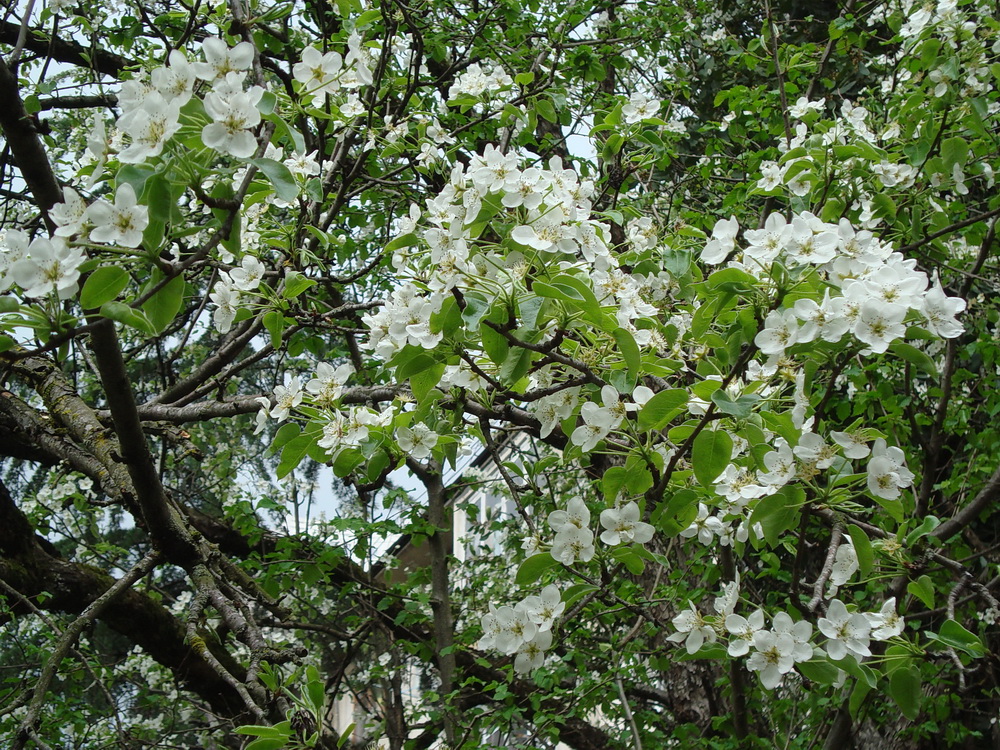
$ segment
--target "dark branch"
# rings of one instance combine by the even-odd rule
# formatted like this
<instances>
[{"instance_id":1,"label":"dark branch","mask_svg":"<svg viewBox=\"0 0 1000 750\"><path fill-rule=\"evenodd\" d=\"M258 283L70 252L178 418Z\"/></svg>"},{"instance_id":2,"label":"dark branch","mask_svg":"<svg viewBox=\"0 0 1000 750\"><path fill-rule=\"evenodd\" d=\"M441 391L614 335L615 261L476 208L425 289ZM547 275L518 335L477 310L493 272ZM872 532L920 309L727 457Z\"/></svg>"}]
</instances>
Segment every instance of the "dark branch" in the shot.
<instances>
[{"instance_id":1,"label":"dark branch","mask_svg":"<svg viewBox=\"0 0 1000 750\"><path fill-rule=\"evenodd\" d=\"M33 120L27 112L21 99L16 74L0 59L0 116L0 127L7 142L14 160L50 230L55 228L48 216L49 208L62 201L62 193L39 137Z\"/></svg>"},{"instance_id":2,"label":"dark branch","mask_svg":"<svg viewBox=\"0 0 1000 750\"><path fill-rule=\"evenodd\" d=\"M59 38L51 38L46 31L31 29L28 33L24 44L24 48L61 62L80 66L113 78L118 78L126 67L134 66L135 63L115 54L96 48L88 48L75 42ZM20 24L5 22L0 24L0 43L13 46L17 41L20 30Z\"/></svg>"}]
</instances>

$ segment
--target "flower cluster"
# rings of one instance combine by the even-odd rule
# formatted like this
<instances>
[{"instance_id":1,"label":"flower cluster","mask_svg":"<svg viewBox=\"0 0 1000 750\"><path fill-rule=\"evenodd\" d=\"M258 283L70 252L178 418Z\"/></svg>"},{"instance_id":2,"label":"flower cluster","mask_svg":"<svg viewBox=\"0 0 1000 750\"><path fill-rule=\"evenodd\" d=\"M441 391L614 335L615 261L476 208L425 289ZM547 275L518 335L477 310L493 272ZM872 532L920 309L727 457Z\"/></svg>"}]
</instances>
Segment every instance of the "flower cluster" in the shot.
<instances>
[{"instance_id":1,"label":"flower cluster","mask_svg":"<svg viewBox=\"0 0 1000 750\"><path fill-rule=\"evenodd\" d=\"M165 145L180 128L180 110L192 97L195 82L198 77L195 66L190 63L182 51L174 49L168 59L168 65L157 67L151 71L148 83L138 79L124 82L119 95L119 103L123 112L116 124L117 130L128 139L128 144L118 152L118 159L123 163L139 163L161 154ZM207 49L222 41L217 39L206 40Z\"/></svg>"},{"instance_id":2,"label":"flower cluster","mask_svg":"<svg viewBox=\"0 0 1000 750\"><path fill-rule=\"evenodd\" d=\"M780 683L784 675L791 671L796 663L807 661L813 657L813 647L811 643L812 625L804 620L796 622L785 612L778 612L772 619L772 628L768 630L764 628L765 617L763 611L757 610L748 618L732 613L725 617L725 628L731 636L728 648L729 655L736 657L750 654L746 665L749 670L759 672L761 681L765 688L772 689Z\"/></svg>"},{"instance_id":3,"label":"flower cluster","mask_svg":"<svg viewBox=\"0 0 1000 750\"><path fill-rule=\"evenodd\" d=\"M419 214L400 223L420 240L394 252L393 263L398 272L413 279L401 287L378 313L363 318L372 332L365 345L383 359L389 359L407 344L432 349L442 340L439 333L428 328L429 317L440 310L445 294L455 289L493 299L501 287L525 291L525 274L529 257L539 257L559 271L587 285L600 305L615 306L618 325L629 331L640 345L648 345L655 334L649 329L638 330L634 322L657 311L642 298L642 282L620 271L617 260L609 250L610 227L590 217L593 183L564 168L558 158L550 159L547 170L537 166L521 168L518 158L487 145L482 155L472 157L468 166L456 165L446 186L437 197L428 202L424 216L431 227L419 227ZM506 224L512 246L500 246L479 237L482 222L491 218Z\"/></svg>"},{"instance_id":4,"label":"flower cluster","mask_svg":"<svg viewBox=\"0 0 1000 750\"><path fill-rule=\"evenodd\" d=\"M927 275L916 269L916 261L906 259L866 230L858 231L844 218L834 226L805 211L788 222L780 213L771 214L762 229L747 231L740 259L730 264L755 276L766 274L776 262L788 268L816 268L830 286L820 302L804 297L790 306L769 312L764 329L757 334L755 343L764 355L779 357L796 344L821 340L836 343L849 332L872 353L884 353L892 342L905 336L908 312L916 313L930 331L944 338L955 338L963 329L954 317L966 307L964 299L946 296L938 280L931 286ZM737 252L736 241L739 228L735 219L718 221L700 258L708 264L718 264ZM830 289L841 293L831 296Z\"/></svg>"},{"instance_id":5,"label":"flower cluster","mask_svg":"<svg viewBox=\"0 0 1000 750\"><path fill-rule=\"evenodd\" d=\"M7 230L0 241L0 291L6 290L13 284L19 286L26 297L43 298L55 292L60 300L70 299L78 292L79 267L86 259L82 249L70 246L63 238L55 236L51 238L37 237L30 241L26 234L18 230Z\"/></svg>"},{"instance_id":6,"label":"flower cluster","mask_svg":"<svg viewBox=\"0 0 1000 750\"><path fill-rule=\"evenodd\" d=\"M528 673L541 666L544 660L544 652L552 645L552 628L556 619L564 612L565 606L557 586L547 585L539 595L532 595L513 606L490 607L490 611L481 617L481 626L484 633L478 644L479 649L494 649L506 655L515 655L514 666L518 673Z\"/></svg>"},{"instance_id":7,"label":"flower cluster","mask_svg":"<svg viewBox=\"0 0 1000 750\"><path fill-rule=\"evenodd\" d=\"M252 292L258 288L267 269L260 260L251 255L245 255L240 266L220 273L220 277L209 297L216 307L213 313L213 319L217 330L223 334L229 332L239 310L244 292Z\"/></svg>"},{"instance_id":8,"label":"flower cluster","mask_svg":"<svg viewBox=\"0 0 1000 750\"><path fill-rule=\"evenodd\" d=\"M442 340L442 334L430 331L430 316L439 310L443 300L439 295L428 298L421 295L419 290L413 283L406 283L393 292L388 302L377 313L364 315L362 319L371 332L365 345L386 361L408 344L432 350Z\"/></svg>"},{"instance_id":9,"label":"flower cluster","mask_svg":"<svg viewBox=\"0 0 1000 750\"><path fill-rule=\"evenodd\" d=\"M71 188L64 188L64 201L53 206L49 214L56 227L54 234L58 237L70 238L83 234L88 235L91 242L135 248L142 243L143 233L149 222L147 207L139 203L134 189L131 184L124 182L117 187L113 204L103 199L98 199L88 206L80 195Z\"/></svg>"},{"instance_id":10,"label":"flower cluster","mask_svg":"<svg viewBox=\"0 0 1000 750\"><path fill-rule=\"evenodd\" d=\"M262 120L257 106L264 92L262 87L254 85L247 90L243 90L244 74L230 71L224 78L217 79L204 99L205 111L214 121L204 126L202 133L202 141L209 148L239 158L249 158L257 152L258 146L257 139L252 131Z\"/></svg>"},{"instance_id":11,"label":"flower cluster","mask_svg":"<svg viewBox=\"0 0 1000 750\"><path fill-rule=\"evenodd\" d=\"M818 653L813 643L813 625L807 620L794 620L786 611L772 615L772 628L765 629L766 614L759 608L746 617L736 614L739 580L724 585L722 595L714 600L714 615L703 615L693 603L673 618L672 622L677 631L668 638L675 643L683 643L689 655L697 653L705 643L714 643L721 637L728 638L727 653L732 657L748 656L746 668L759 674L763 686L768 689L776 688L796 664L814 659ZM851 654L859 661L870 655L870 640L884 641L902 634L903 618L895 612L895 598L888 599L878 612L850 612L839 599L831 600L827 607L827 615L817 620L817 629L826 638L825 649L830 659L836 662Z\"/></svg>"},{"instance_id":12,"label":"flower cluster","mask_svg":"<svg viewBox=\"0 0 1000 750\"><path fill-rule=\"evenodd\" d=\"M887 446L886 441L879 436L869 448L871 431L831 432L832 443L806 428L793 448L783 437L773 437L773 449L763 454L763 470L751 471L734 462L729 464L714 484L718 507L715 514L704 502L699 502L697 515L681 533L684 538L697 538L703 545L711 545L717 537L720 545L727 546L734 541L746 542L752 530L759 538L759 531L749 528L748 519L756 500L773 494L786 485L800 479L813 480L821 471L833 468L843 473L850 473L847 469L851 460L870 458L866 470L867 487L874 497L892 501L899 497L900 490L911 485L914 475L905 465L905 457L899 448ZM833 586L839 586L849 578L849 573L842 581L832 580ZM843 545L841 555L848 556L850 545ZM850 566L845 556L843 571Z\"/></svg>"},{"instance_id":13,"label":"flower cluster","mask_svg":"<svg viewBox=\"0 0 1000 750\"><path fill-rule=\"evenodd\" d=\"M499 99L504 101L510 97L504 95L513 85L513 80L502 67L496 64L487 62L484 66L479 63L474 63L470 65L458 75L449 89L448 96L449 100L454 100L463 97Z\"/></svg>"},{"instance_id":14,"label":"flower cluster","mask_svg":"<svg viewBox=\"0 0 1000 750\"><path fill-rule=\"evenodd\" d=\"M364 114L365 109L358 97L357 90L362 86L369 85L373 83L372 70L373 64L372 51L363 45L360 35L353 31L348 39L348 47L346 57L333 50L322 52L314 47L305 47L300 61L292 67L293 78L302 86L302 97L311 98L321 95L324 99L336 97L337 107L344 117L351 118Z\"/></svg>"}]
</instances>

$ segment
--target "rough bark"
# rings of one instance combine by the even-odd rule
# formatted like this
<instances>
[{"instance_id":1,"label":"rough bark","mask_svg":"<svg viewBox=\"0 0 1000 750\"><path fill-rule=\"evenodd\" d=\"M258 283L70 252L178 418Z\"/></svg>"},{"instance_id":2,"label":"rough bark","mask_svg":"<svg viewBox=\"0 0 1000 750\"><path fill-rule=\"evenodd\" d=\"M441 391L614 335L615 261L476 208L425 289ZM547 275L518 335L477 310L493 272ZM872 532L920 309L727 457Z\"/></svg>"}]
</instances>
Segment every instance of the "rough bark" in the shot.
<instances>
[{"instance_id":1,"label":"rough bark","mask_svg":"<svg viewBox=\"0 0 1000 750\"><path fill-rule=\"evenodd\" d=\"M79 615L114 584L114 579L99 569L61 559L46 541L36 535L27 518L20 512L6 487L0 482L0 579L41 610ZM184 626L169 610L141 592L129 589L102 611L99 619L109 627L132 641L153 659L171 671L183 687L207 702L215 712L225 717L240 716L242 703L234 690L218 676L196 648L186 643ZM211 649L219 660L238 673L241 669L220 646ZM25 609L16 602L7 602L13 614L21 614Z\"/></svg>"}]
</instances>

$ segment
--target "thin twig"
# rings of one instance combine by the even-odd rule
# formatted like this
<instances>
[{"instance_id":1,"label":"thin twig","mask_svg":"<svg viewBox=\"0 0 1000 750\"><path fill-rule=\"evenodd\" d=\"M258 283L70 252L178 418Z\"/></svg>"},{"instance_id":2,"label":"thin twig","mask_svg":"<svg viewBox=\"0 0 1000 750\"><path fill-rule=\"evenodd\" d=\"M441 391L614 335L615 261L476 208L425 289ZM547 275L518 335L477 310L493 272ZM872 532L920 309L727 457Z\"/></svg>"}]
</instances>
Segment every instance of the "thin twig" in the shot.
<instances>
[{"instance_id":1,"label":"thin twig","mask_svg":"<svg viewBox=\"0 0 1000 750\"><path fill-rule=\"evenodd\" d=\"M813 596L807 606L810 612L815 612L819 606L823 598L823 589L832 572L832 569L835 562L836 554L842 538L844 527L843 522L837 522L832 529L831 538L824 564L819 576L816 581L813 588Z\"/></svg>"},{"instance_id":2,"label":"thin twig","mask_svg":"<svg viewBox=\"0 0 1000 750\"><path fill-rule=\"evenodd\" d=\"M621 677L617 675L615 681L625 716L629 724L632 733L635 750L642 750L642 746L641 739L638 728L628 702Z\"/></svg>"}]
</instances>

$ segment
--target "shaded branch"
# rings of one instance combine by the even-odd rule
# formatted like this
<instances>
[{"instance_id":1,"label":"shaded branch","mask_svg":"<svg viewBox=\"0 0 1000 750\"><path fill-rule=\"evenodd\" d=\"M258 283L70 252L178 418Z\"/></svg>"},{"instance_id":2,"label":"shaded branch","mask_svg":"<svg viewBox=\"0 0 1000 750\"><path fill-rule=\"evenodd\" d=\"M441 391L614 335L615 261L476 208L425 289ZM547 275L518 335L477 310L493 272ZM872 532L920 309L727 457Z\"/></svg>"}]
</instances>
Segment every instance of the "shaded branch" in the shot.
<instances>
[{"instance_id":1,"label":"shaded branch","mask_svg":"<svg viewBox=\"0 0 1000 750\"><path fill-rule=\"evenodd\" d=\"M0 127L10 149L11 154L50 231L54 229L54 225L48 215L49 208L62 201L62 193L39 137L33 119L27 112L21 98L16 75L0 57L0 103Z\"/></svg>"},{"instance_id":2,"label":"shaded branch","mask_svg":"<svg viewBox=\"0 0 1000 750\"><path fill-rule=\"evenodd\" d=\"M51 37L46 31L39 29L30 29L24 41L24 48L48 57L54 60L92 70L112 78L119 78L124 69L137 64L123 57L95 47L86 47L76 42L57 37ZM16 44L20 30L20 24L5 21L0 24L0 43L12 46Z\"/></svg>"},{"instance_id":3,"label":"shaded branch","mask_svg":"<svg viewBox=\"0 0 1000 750\"><path fill-rule=\"evenodd\" d=\"M35 686L32 698L13 745L13 750L22 750L36 726L46 694L54 678L62 660L68 653L84 630L89 625L116 599L126 590L152 570L159 558L159 552L149 552L141 560L97 598L63 631L58 643L48 656L44 667Z\"/></svg>"},{"instance_id":4,"label":"shaded branch","mask_svg":"<svg viewBox=\"0 0 1000 750\"><path fill-rule=\"evenodd\" d=\"M166 496L141 425L128 375L118 342L113 321L104 320L92 330L91 341L122 455L135 491L136 499L149 532L170 561L188 569L201 558L198 548L182 518L171 504Z\"/></svg>"}]
</instances>

